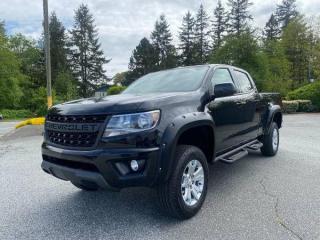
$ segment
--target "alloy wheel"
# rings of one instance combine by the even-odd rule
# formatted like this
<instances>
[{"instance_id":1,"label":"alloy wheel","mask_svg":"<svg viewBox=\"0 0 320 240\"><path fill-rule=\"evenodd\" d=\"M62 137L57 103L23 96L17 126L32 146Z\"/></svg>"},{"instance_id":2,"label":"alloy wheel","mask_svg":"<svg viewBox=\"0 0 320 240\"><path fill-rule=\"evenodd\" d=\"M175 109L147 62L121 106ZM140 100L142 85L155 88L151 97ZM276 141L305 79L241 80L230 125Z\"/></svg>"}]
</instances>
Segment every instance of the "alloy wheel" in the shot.
<instances>
[{"instance_id":1,"label":"alloy wheel","mask_svg":"<svg viewBox=\"0 0 320 240\"><path fill-rule=\"evenodd\" d=\"M205 178L204 180L204 173L202 164L197 160L191 160L184 169L182 178L181 183L181 191L182 197L186 205L190 206L194 206L199 200L201 197L203 191Z\"/></svg>"}]
</instances>

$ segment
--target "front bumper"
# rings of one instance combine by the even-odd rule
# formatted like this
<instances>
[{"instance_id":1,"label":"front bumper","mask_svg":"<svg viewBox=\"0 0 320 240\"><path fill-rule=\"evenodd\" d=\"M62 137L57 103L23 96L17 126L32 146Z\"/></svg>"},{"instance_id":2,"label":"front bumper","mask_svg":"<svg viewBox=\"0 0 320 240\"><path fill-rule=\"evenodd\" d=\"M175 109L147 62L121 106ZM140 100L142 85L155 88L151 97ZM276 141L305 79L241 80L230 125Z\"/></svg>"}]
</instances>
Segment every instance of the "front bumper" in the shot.
<instances>
[{"instance_id":1,"label":"front bumper","mask_svg":"<svg viewBox=\"0 0 320 240\"><path fill-rule=\"evenodd\" d=\"M101 149L86 151L61 149L47 144L48 143L43 143L42 150L43 161L41 166L44 171L58 178L69 181L86 184L95 185L100 188L103 188L115 190L127 187L138 186L152 186L156 184L159 176L159 147L149 148ZM143 163L137 172L132 171L129 164L131 160L137 160Z\"/></svg>"}]
</instances>

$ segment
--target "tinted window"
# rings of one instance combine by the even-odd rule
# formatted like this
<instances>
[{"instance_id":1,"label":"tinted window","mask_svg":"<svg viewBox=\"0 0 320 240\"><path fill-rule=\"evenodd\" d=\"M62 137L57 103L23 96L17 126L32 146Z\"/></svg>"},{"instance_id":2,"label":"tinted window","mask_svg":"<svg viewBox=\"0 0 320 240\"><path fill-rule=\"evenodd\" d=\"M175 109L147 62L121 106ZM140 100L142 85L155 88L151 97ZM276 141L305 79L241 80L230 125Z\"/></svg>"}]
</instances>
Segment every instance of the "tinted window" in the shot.
<instances>
[{"instance_id":1,"label":"tinted window","mask_svg":"<svg viewBox=\"0 0 320 240\"><path fill-rule=\"evenodd\" d=\"M224 68L220 68L215 70L212 78L211 81L213 87L218 84L227 83L232 83L233 85L233 81L231 76L229 70Z\"/></svg>"},{"instance_id":2,"label":"tinted window","mask_svg":"<svg viewBox=\"0 0 320 240\"><path fill-rule=\"evenodd\" d=\"M122 94L145 94L152 93L179 92L192 91L196 90L201 86L202 80L209 68L208 66L198 66L196 67L178 68L170 70L157 72L148 74L138 79L131 84Z\"/></svg>"},{"instance_id":3,"label":"tinted window","mask_svg":"<svg viewBox=\"0 0 320 240\"><path fill-rule=\"evenodd\" d=\"M252 85L247 75L247 74L244 73L239 71L234 71L236 76L236 79L238 83L240 92L244 93L248 92L253 89Z\"/></svg>"}]
</instances>

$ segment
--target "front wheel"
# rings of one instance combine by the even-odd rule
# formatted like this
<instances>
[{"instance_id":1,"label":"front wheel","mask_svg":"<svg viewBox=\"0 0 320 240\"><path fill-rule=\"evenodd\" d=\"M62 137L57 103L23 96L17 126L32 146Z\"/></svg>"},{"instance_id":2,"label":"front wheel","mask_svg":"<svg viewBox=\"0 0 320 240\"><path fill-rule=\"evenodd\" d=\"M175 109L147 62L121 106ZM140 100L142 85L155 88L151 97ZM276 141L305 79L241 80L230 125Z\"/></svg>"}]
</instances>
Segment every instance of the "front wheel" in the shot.
<instances>
[{"instance_id":1,"label":"front wheel","mask_svg":"<svg viewBox=\"0 0 320 240\"><path fill-rule=\"evenodd\" d=\"M158 187L158 193L161 207L170 215L177 218L184 219L190 218L196 214L200 209L206 197L208 180L208 166L206 157L200 149L194 146L184 145L179 145L177 148L176 159L175 157L176 165L169 180Z\"/></svg>"},{"instance_id":2,"label":"front wheel","mask_svg":"<svg viewBox=\"0 0 320 240\"><path fill-rule=\"evenodd\" d=\"M272 156L276 155L277 152L279 147L279 129L277 123L273 122L272 123L270 127L270 130L268 134L263 136L262 140L263 146L261 149L261 153L266 156Z\"/></svg>"}]
</instances>

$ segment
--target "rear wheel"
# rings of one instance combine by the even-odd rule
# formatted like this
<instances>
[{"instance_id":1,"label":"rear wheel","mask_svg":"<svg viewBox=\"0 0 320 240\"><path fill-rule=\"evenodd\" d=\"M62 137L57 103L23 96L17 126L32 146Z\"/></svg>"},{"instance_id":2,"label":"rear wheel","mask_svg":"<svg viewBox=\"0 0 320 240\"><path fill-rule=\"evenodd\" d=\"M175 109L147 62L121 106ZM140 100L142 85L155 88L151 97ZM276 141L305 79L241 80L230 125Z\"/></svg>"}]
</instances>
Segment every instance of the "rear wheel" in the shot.
<instances>
[{"instance_id":1,"label":"rear wheel","mask_svg":"<svg viewBox=\"0 0 320 240\"><path fill-rule=\"evenodd\" d=\"M158 187L158 193L161 207L171 216L182 219L186 219L195 215L200 209L205 199L207 191L208 175L208 170L207 159L201 150L197 147L186 145L181 145L177 147L176 159L176 165L169 180Z\"/></svg>"},{"instance_id":2,"label":"rear wheel","mask_svg":"<svg viewBox=\"0 0 320 240\"><path fill-rule=\"evenodd\" d=\"M261 149L262 154L266 156L272 156L276 155L277 152L279 147L279 129L277 123L273 122L272 123L270 127L270 130L268 134L263 136L262 140L263 146Z\"/></svg>"},{"instance_id":3,"label":"rear wheel","mask_svg":"<svg viewBox=\"0 0 320 240\"><path fill-rule=\"evenodd\" d=\"M74 182L71 182L74 186L82 190L87 191L97 191L98 189L98 187L91 185L82 184Z\"/></svg>"}]
</instances>

